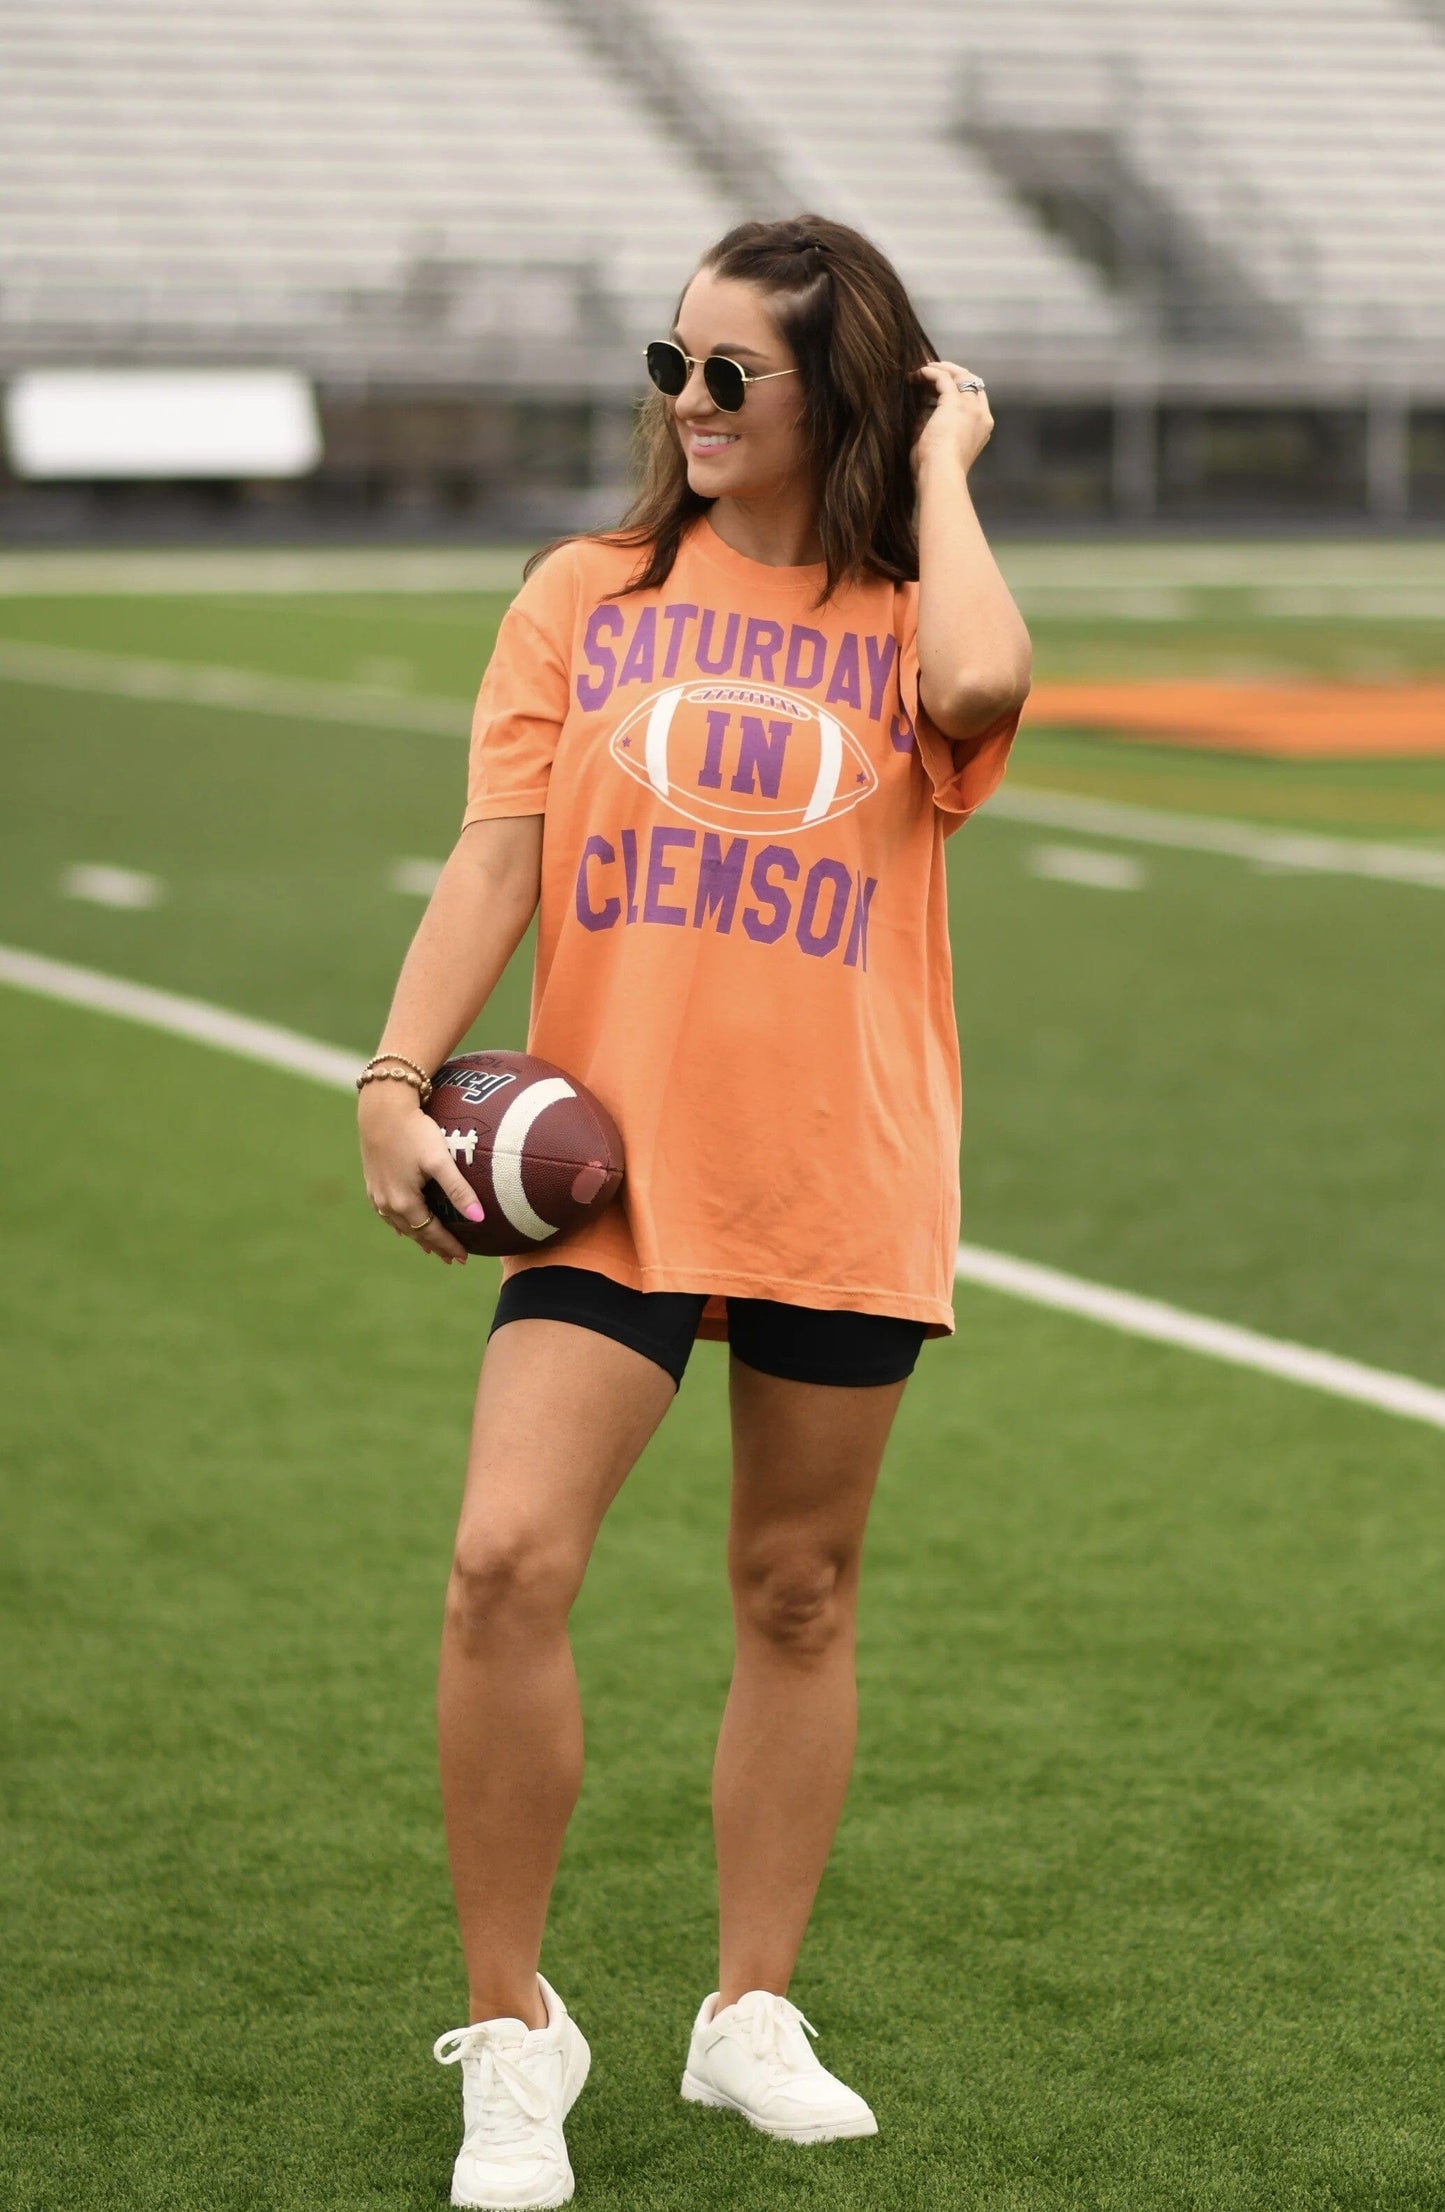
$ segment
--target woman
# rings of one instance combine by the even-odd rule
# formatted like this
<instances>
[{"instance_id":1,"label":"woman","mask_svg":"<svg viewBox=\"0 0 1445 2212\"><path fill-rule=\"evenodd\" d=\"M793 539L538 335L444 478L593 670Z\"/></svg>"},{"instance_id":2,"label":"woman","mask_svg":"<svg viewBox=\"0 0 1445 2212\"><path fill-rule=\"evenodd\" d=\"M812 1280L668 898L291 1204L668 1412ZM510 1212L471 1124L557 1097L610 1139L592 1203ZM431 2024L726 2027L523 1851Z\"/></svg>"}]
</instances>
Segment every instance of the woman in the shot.
<instances>
[{"instance_id":1,"label":"woman","mask_svg":"<svg viewBox=\"0 0 1445 2212\"><path fill-rule=\"evenodd\" d=\"M811 216L735 227L704 258L682 295L672 336L649 346L641 489L622 525L536 554L504 621L476 703L464 825L404 965L359 1116L367 1189L383 1219L449 1265L466 1257L419 1196L429 1176L473 1219L480 1210L414 1093L482 1010L540 900L528 1046L594 1088L622 1130L627 1173L620 1199L558 1249L508 1257L483 1363L443 1635L438 1706L445 1820L469 1983L469 2025L438 2040L437 2057L462 2063L466 2133L453 2175L453 2204L550 2207L573 2195L562 2123L589 2065L588 2045L538 1966L549 1895L581 1778L582 1718L565 1624L603 1515L674 1396L696 1337L727 1338L734 1461L729 1547L737 1652L712 1778L721 1924L718 1986L697 2010L681 2093L797 2142L876 2132L869 2106L821 2066L787 1990L845 1793L855 1743L854 1610L866 1516L890 1426L923 1339L951 1333L961 1108L942 841L998 784L1029 686L1030 640L973 513L967 471L993 429L981 382L930 346L894 269L855 229Z\"/></svg>"}]
</instances>

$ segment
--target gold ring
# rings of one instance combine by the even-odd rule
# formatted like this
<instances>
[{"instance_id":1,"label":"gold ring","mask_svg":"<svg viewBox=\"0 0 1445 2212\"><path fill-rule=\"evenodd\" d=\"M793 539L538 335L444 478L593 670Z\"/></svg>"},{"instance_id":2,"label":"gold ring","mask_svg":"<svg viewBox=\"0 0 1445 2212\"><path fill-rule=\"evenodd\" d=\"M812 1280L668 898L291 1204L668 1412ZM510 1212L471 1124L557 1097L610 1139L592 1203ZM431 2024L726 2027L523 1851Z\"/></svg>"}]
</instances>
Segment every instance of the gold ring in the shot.
<instances>
[{"instance_id":1,"label":"gold ring","mask_svg":"<svg viewBox=\"0 0 1445 2212\"><path fill-rule=\"evenodd\" d=\"M408 1233L413 1234L418 1233L431 1223L435 1217L429 1213L420 1224L402 1224Z\"/></svg>"}]
</instances>

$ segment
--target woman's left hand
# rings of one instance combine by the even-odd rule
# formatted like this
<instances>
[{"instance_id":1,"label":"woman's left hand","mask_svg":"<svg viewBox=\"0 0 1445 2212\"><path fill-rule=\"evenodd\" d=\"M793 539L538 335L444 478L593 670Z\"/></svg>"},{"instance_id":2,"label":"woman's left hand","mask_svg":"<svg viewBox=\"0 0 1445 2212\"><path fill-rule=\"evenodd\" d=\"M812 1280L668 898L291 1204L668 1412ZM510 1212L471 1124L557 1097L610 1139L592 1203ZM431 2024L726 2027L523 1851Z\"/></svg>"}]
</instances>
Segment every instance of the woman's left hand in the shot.
<instances>
[{"instance_id":1,"label":"woman's left hand","mask_svg":"<svg viewBox=\"0 0 1445 2212\"><path fill-rule=\"evenodd\" d=\"M969 381L976 373L949 360L926 363L914 372L916 378L932 385L937 403L925 417L912 447L911 460L915 486L919 481L921 469L933 458L951 460L966 473L990 438L994 426L985 391L959 390L959 380Z\"/></svg>"}]
</instances>

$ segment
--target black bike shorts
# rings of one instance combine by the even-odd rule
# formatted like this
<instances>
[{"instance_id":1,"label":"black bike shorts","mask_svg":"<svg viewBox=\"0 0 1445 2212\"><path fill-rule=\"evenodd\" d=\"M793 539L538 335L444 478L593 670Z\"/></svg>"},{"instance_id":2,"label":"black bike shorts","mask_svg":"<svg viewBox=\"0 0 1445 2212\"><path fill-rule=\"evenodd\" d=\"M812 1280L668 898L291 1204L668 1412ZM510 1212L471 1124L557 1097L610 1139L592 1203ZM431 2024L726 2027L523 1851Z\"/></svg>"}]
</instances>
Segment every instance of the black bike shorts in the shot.
<instances>
[{"instance_id":1,"label":"black bike shorts","mask_svg":"<svg viewBox=\"0 0 1445 2212\"><path fill-rule=\"evenodd\" d=\"M762 1299L726 1297L730 1349L744 1364L784 1379L847 1386L894 1383L911 1374L926 1333L924 1322L845 1310L825 1310ZM554 1318L587 1327L627 1344L662 1366L680 1387L707 1294L637 1291L593 1270L551 1263L520 1270L502 1282L489 1335L508 1321L529 1317Z\"/></svg>"}]
</instances>

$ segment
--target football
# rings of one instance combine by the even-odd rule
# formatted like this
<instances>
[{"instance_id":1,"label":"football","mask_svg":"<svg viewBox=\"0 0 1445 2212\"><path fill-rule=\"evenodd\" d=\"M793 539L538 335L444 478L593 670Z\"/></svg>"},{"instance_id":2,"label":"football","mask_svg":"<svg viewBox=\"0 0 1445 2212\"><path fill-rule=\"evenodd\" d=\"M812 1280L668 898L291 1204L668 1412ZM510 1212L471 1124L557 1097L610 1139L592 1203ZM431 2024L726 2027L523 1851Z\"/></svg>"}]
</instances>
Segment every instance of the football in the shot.
<instances>
[{"instance_id":1,"label":"football","mask_svg":"<svg viewBox=\"0 0 1445 2212\"><path fill-rule=\"evenodd\" d=\"M433 1180L423 1184L423 1196L434 1215L469 1253L498 1255L539 1250L562 1239L598 1215L617 1196L624 1174L622 1142L614 1120L593 1093L550 1061L523 1052L488 1050L453 1057L435 1073L425 1110L442 1130L450 1155L484 1207L484 1222L467 1222Z\"/></svg>"}]
</instances>

